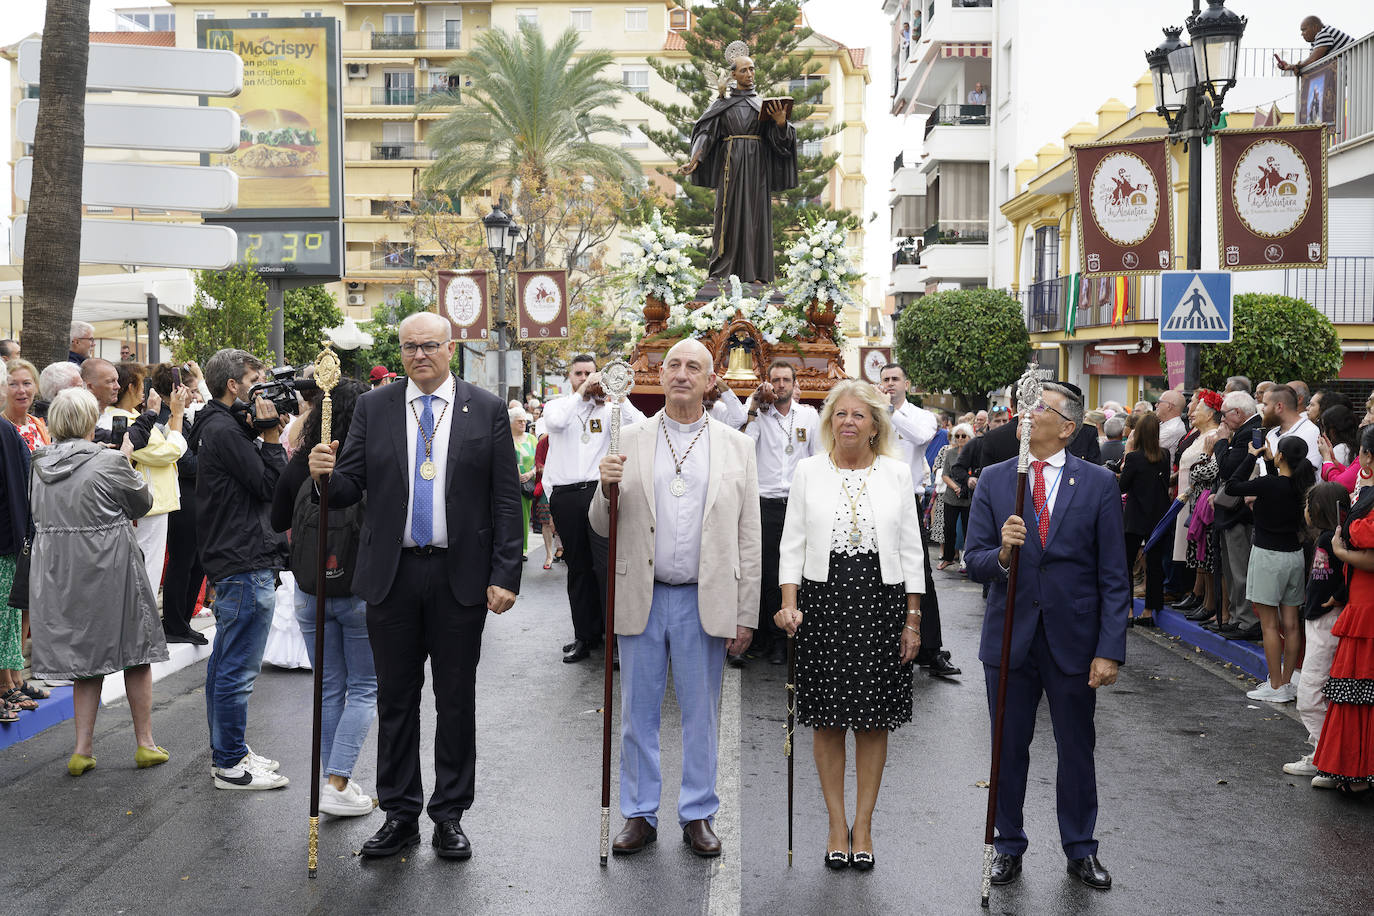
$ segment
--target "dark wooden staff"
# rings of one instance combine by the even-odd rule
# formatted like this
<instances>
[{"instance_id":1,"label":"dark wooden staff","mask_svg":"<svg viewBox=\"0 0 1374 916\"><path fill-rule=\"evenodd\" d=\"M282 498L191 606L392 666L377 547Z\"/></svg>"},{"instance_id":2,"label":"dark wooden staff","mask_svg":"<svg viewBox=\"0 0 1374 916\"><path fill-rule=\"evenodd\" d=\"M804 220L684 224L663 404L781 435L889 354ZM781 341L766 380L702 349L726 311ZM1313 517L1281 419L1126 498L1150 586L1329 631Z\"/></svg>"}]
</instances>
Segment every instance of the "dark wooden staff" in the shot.
<instances>
[{"instance_id":1,"label":"dark wooden staff","mask_svg":"<svg viewBox=\"0 0 1374 916\"><path fill-rule=\"evenodd\" d=\"M794 742L796 698L795 647L795 635L789 635L787 639L787 714L786 735L784 745L784 753L787 759L788 834L787 845L788 867L792 867L793 859L794 775Z\"/></svg>"},{"instance_id":2,"label":"dark wooden staff","mask_svg":"<svg viewBox=\"0 0 1374 916\"><path fill-rule=\"evenodd\" d=\"M988 908L990 904L991 877L994 855L995 825L1005 713L1009 662L1015 604L1020 548L1013 546L1008 566L1007 592L992 730L992 756L988 789L988 802L985 825L984 852L981 892L981 907ZM1032 409L1038 401L1042 390L1037 370L1031 369L1024 374L1018 384L1018 403L1020 407L1020 446L1017 485L1013 512L1025 520L1024 504L1030 460L1029 449Z\"/></svg>"},{"instance_id":3,"label":"dark wooden staff","mask_svg":"<svg viewBox=\"0 0 1374 916\"><path fill-rule=\"evenodd\" d=\"M317 481L319 500L316 583L315 647L313 668L312 727L312 754L309 811L308 874L311 879L317 878L321 755L324 641L327 595L325 583L329 551L328 536L328 476ZM315 381L322 393L319 406L321 426L321 443L331 443L332 409L331 391L339 381L340 368L338 359L327 342L315 363Z\"/></svg>"},{"instance_id":4,"label":"dark wooden staff","mask_svg":"<svg viewBox=\"0 0 1374 916\"><path fill-rule=\"evenodd\" d=\"M615 648L615 591L619 484L611 483L608 491L609 513L607 594L605 616L605 657L604 668L601 802L600 864L604 868L608 862L610 843L610 798L611 776L613 675ZM616 360L602 369L602 386L611 402L609 455L618 455L620 450L621 406L633 383L633 374L628 364Z\"/></svg>"}]
</instances>

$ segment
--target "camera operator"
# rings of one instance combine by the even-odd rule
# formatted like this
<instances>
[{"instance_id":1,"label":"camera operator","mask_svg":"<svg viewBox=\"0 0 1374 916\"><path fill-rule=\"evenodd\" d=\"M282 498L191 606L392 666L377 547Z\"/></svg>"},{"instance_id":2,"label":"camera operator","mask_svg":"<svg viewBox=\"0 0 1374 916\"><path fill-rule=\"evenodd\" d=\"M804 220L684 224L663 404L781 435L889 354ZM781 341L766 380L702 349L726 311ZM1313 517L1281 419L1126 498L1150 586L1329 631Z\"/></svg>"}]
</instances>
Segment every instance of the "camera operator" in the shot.
<instances>
[{"instance_id":1,"label":"camera operator","mask_svg":"<svg viewBox=\"0 0 1374 916\"><path fill-rule=\"evenodd\" d=\"M252 398L251 388L264 378L264 365L245 350L223 349L212 355L203 371L212 399L197 417L194 433L199 442L196 490L201 559L208 580L215 585L217 631L206 671L206 700L212 750L212 769L215 788L257 790L285 787L289 780L276 772L280 764L253 753L246 743L247 705L258 673L274 610L275 573L285 566L285 540L270 527L270 508L276 484L286 465L277 410L264 398Z\"/></svg>"}]
</instances>

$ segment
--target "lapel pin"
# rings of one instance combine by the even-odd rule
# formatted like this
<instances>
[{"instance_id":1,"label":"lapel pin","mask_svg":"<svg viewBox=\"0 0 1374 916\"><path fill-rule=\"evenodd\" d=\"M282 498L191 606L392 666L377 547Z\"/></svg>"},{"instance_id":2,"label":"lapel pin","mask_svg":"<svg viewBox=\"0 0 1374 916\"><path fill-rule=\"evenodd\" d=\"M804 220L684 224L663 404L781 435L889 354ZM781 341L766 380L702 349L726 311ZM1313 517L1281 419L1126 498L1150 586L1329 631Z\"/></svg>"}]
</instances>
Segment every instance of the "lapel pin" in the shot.
<instances>
[{"instance_id":1,"label":"lapel pin","mask_svg":"<svg viewBox=\"0 0 1374 916\"><path fill-rule=\"evenodd\" d=\"M468 405L464 405L463 409L462 407L462 412L466 412L465 413L469 411Z\"/></svg>"},{"instance_id":2,"label":"lapel pin","mask_svg":"<svg viewBox=\"0 0 1374 916\"><path fill-rule=\"evenodd\" d=\"M1071 486L1075 485L1075 478L1070 477L1069 484Z\"/></svg>"}]
</instances>

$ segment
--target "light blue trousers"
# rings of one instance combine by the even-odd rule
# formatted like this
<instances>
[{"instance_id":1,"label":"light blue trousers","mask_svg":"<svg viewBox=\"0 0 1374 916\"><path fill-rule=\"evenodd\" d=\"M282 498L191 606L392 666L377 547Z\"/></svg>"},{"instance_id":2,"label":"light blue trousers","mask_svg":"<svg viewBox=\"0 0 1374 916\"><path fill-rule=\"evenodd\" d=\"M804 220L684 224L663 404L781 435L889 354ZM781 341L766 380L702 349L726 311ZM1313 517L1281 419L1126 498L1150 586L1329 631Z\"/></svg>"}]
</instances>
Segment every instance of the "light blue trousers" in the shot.
<instances>
[{"instance_id":1,"label":"light blue trousers","mask_svg":"<svg viewBox=\"0 0 1374 916\"><path fill-rule=\"evenodd\" d=\"M711 820L720 805L716 791L719 709L726 640L708 635L701 626L696 585L671 586L656 582L647 627L639 636L619 636L622 732L620 780L620 806L625 818L644 817L657 828L657 812L661 796L660 741L661 711L670 661L682 723L683 772L678 801L679 825L701 819Z\"/></svg>"}]
</instances>

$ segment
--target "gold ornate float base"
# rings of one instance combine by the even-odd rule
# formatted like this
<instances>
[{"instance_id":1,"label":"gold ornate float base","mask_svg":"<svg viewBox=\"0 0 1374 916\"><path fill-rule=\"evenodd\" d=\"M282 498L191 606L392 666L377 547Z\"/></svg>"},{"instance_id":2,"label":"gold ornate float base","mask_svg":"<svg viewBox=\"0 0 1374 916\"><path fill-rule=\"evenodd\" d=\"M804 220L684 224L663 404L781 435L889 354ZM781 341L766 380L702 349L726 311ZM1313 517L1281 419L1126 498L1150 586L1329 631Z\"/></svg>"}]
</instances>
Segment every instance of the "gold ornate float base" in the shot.
<instances>
[{"instance_id":1,"label":"gold ornate float base","mask_svg":"<svg viewBox=\"0 0 1374 916\"><path fill-rule=\"evenodd\" d=\"M805 400L822 400L837 381L848 377L842 367L840 350L830 334L837 318L832 310L817 308L814 303L807 310L808 326L799 339L769 344L755 326L739 313L723 328L700 339L713 355L717 375L724 377L735 394L747 397L766 379L767 368L774 359L787 359L797 366L797 392ZM645 305L646 335L633 351L630 361L635 374L635 391L641 393L659 393L660 367L665 354L679 339L663 335L668 310L657 299L649 298ZM690 305L694 309L707 303L701 299Z\"/></svg>"}]
</instances>

